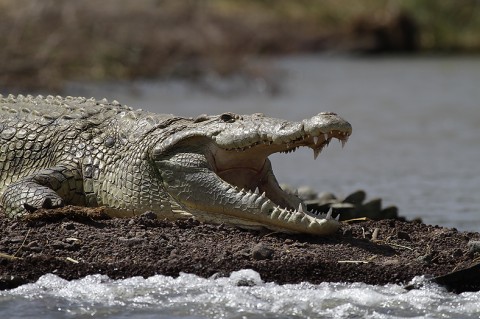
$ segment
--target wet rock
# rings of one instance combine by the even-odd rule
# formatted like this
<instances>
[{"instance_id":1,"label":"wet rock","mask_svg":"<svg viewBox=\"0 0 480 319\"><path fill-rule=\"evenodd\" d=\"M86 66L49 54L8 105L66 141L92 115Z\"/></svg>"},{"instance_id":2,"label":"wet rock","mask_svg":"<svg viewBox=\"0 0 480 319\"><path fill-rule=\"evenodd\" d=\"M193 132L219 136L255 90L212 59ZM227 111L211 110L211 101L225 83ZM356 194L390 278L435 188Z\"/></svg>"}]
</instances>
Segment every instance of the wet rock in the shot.
<instances>
[{"instance_id":1,"label":"wet rock","mask_svg":"<svg viewBox=\"0 0 480 319\"><path fill-rule=\"evenodd\" d=\"M467 246L469 250L470 253L480 253L480 240L470 240L467 244Z\"/></svg>"},{"instance_id":2,"label":"wet rock","mask_svg":"<svg viewBox=\"0 0 480 319\"><path fill-rule=\"evenodd\" d=\"M25 284L29 282L27 278L18 276L0 276L0 290L11 289L15 288L21 285Z\"/></svg>"},{"instance_id":3,"label":"wet rock","mask_svg":"<svg viewBox=\"0 0 480 319\"><path fill-rule=\"evenodd\" d=\"M273 255L274 251L273 249L266 245L262 243L258 243L253 247L252 251L252 255L253 259L258 260L264 260L271 259Z\"/></svg>"},{"instance_id":4,"label":"wet rock","mask_svg":"<svg viewBox=\"0 0 480 319\"><path fill-rule=\"evenodd\" d=\"M311 198L312 192L308 193L311 195L302 195L302 197L308 197L309 199L304 200L308 210L326 213L331 208L333 209L334 215L340 214L340 221L358 218L366 218L375 220L392 219L406 220L406 219L398 215L398 208L395 206L390 206L382 209L382 200L377 198L364 203L367 196L364 190L357 190L344 198L344 199L337 198L334 194L325 192L326 193L321 193L315 198Z\"/></svg>"},{"instance_id":5,"label":"wet rock","mask_svg":"<svg viewBox=\"0 0 480 319\"><path fill-rule=\"evenodd\" d=\"M245 286L250 287L262 284L263 282L259 273L255 272L254 270L248 269L243 269L245 270L241 270L232 272L229 279L230 283L236 286Z\"/></svg>"},{"instance_id":6,"label":"wet rock","mask_svg":"<svg viewBox=\"0 0 480 319\"><path fill-rule=\"evenodd\" d=\"M378 198L374 199L373 199L368 202L364 204L359 208L365 216L371 219L378 220L378 219L382 219L380 215L382 203L382 200Z\"/></svg>"},{"instance_id":7,"label":"wet rock","mask_svg":"<svg viewBox=\"0 0 480 319\"><path fill-rule=\"evenodd\" d=\"M312 188L307 186L303 186L298 188L298 197L303 200L309 200L316 199L317 197L317 195L316 191Z\"/></svg>"},{"instance_id":8,"label":"wet rock","mask_svg":"<svg viewBox=\"0 0 480 319\"><path fill-rule=\"evenodd\" d=\"M328 207L332 208L334 215L335 218L338 213L341 216L342 220L349 219L351 219L348 217L353 217L353 212L355 208L356 207L352 204L348 203L333 203Z\"/></svg>"},{"instance_id":9,"label":"wet rock","mask_svg":"<svg viewBox=\"0 0 480 319\"><path fill-rule=\"evenodd\" d=\"M390 206L383 209L382 209L380 214L383 220L384 219L395 219L399 218L398 213L398 208L395 206Z\"/></svg>"},{"instance_id":10,"label":"wet rock","mask_svg":"<svg viewBox=\"0 0 480 319\"><path fill-rule=\"evenodd\" d=\"M361 190L358 190L344 198L343 202L346 203L348 203L356 205L361 205L364 201L366 199L366 195L365 191Z\"/></svg>"}]
</instances>

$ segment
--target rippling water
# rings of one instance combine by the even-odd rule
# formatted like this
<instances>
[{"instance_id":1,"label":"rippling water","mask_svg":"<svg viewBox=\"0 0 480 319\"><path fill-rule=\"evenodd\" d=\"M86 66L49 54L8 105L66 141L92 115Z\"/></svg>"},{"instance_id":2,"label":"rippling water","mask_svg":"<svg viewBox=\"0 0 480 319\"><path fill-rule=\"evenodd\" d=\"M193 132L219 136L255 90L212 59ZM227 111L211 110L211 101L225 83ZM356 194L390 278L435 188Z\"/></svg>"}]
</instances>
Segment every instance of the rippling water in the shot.
<instances>
[{"instance_id":1,"label":"rippling water","mask_svg":"<svg viewBox=\"0 0 480 319\"><path fill-rule=\"evenodd\" d=\"M310 185L316 189L345 195L359 188L365 189L370 197L381 197L386 205L397 205L402 215L410 217L420 216L428 223L475 231L480 231L479 161L480 157L480 59L448 58L419 58L357 59L318 57L297 57L275 61L268 67L283 70L272 78L280 78L281 93L270 95L277 89L261 79L247 83L240 79L223 82L211 77L200 87L174 81L99 85L72 84L67 94L110 98L155 112L193 116L204 113L214 114L226 111L241 113L263 112L269 116L297 121L322 111L335 111L352 123L353 135L343 151L339 144L331 145L315 162L311 151L298 151L292 155L273 155L274 169L279 180L295 186ZM377 286L337 283L286 285L263 283L256 273L246 270L227 278L205 279L185 274L177 278L159 276L112 281L102 276L90 276L70 283L52 275L46 275L36 283L0 293L0 318L308 318L480 318L480 293L452 294L434 286L408 292L397 285ZM252 283L253 287L240 287L236 284L242 278Z\"/></svg>"},{"instance_id":2,"label":"rippling water","mask_svg":"<svg viewBox=\"0 0 480 319\"><path fill-rule=\"evenodd\" d=\"M33 284L28 284L8 292L0 292L0 318L132 318L320 318L421 318L478 318L480 314L479 293L450 294L437 287L407 291L396 285L376 286L361 284L326 283L315 285L305 283L294 285L278 285L271 283L263 283L258 273L251 270L244 270L233 273L229 278L207 279L187 274L174 278L159 275L144 279L138 277L114 281L105 276L96 275L68 282L54 275L46 275ZM240 281L248 281L252 286L237 286Z\"/></svg>"}]
</instances>

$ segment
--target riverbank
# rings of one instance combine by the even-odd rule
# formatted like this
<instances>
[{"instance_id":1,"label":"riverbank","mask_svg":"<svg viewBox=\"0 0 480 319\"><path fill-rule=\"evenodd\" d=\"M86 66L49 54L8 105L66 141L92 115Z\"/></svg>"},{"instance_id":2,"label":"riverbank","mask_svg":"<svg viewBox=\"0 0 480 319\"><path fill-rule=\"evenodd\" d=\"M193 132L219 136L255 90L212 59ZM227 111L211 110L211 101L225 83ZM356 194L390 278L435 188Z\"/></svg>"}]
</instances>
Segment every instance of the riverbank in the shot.
<instances>
[{"instance_id":1,"label":"riverbank","mask_svg":"<svg viewBox=\"0 0 480 319\"><path fill-rule=\"evenodd\" d=\"M225 76L239 74L251 77L263 77L268 68L251 63L252 57L311 52L399 53L418 52L451 53L480 52L480 15L475 14L479 9L475 1L463 1L461 5L454 1L402 1L370 0L356 6L347 1L253 1L210 0L198 1L155 1L151 0L131 1L63 1L48 0L37 2L22 0L0 0L0 40L3 45L0 54L0 86L3 90L24 92L33 90L55 92L61 92L67 80L97 81L146 78L163 78L180 77L194 80L209 73Z\"/></svg>"},{"instance_id":2,"label":"riverbank","mask_svg":"<svg viewBox=\"0 0 480 319\"><path fill-rule=\"evenodd\" d=\"M2 235L0 242L0 289L7 289L35 281L44 274L52 273L69 280L92 274L104 274L114 279L136 276L148 277L157 274L177 276L181 273L190 273L205 277L216 276L228 276L233 270L252 269L258 272L264 281L282 284L307 281L312 283L331 282L361 282L378 285L390 283L405 284L418 275L439 276L470 267L479 262L480 252L473 250L470 243L480 240L480 233L466 232L419 223L390 220L343 223L341 229L332 236L323 238L300 235L290 235L268 231L248 231L225 225L209 225L190 220L171 222L153 219L148 213L131 219L111 219L104 215L101 209L66 207L61 209L40 211L25 221L14 221L1 217L0 224ZM458 280L446 284L453 291L480 290L480 281L471 276L466 282Z\"/></svg>"}]
</instances>

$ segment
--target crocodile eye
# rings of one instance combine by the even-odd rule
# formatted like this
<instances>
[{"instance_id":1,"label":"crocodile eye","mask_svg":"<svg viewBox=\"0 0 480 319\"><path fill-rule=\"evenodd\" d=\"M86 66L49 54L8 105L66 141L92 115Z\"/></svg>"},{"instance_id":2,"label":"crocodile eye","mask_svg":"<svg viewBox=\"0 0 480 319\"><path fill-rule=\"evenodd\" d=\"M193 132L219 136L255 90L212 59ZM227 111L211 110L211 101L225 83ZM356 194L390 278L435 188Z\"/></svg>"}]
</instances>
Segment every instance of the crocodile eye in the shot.
<instances>
[{"instance_id":1,"label":"crocodile eye","mask_svg":"<svg viewBox=\"0 0 480 319\"><path fill-rule=\"evenodd\" d=\"M235 114L231 113L223 113L220 117L221 120L227 123L231 123L234 122L237 117Z\"/></svg>"}]
</instances>

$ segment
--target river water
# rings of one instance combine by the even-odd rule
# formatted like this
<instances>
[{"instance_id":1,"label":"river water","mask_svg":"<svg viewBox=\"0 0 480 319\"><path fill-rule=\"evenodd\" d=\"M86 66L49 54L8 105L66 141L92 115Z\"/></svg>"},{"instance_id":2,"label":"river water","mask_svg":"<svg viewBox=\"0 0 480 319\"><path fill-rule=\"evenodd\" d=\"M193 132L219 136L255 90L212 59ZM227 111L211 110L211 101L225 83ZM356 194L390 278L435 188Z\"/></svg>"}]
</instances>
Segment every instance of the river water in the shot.
<instances>
[{"instance_id":1,"label":"river water","mask_svg":"<svg viewBox=\"0 0 480 319\"><path fill-rule=\"evenodd\" d=\"M365 189L369 197L382 197L384 206L397 205L401 214L409 218L420 217L427 223L457 228L462 231L480 231L480 58L388 58L376 59L318 56L299 56L262 63L261 71L266 77L247 81L241 77L223 81L211 76L195 85L179 81L158 81L127 83L89 84L72 83L67 90L69 95L114 99L126 104L154 112L193 116L204 113L211 114L232 111L240 114L262 112L269 116L298 121L322 111L334 111L351 122L354 133L343 150L339 143L332 143L314 162L312 151L300 150L293 154L279 154L271 157L275 173L280 182L295 186L308 185L319 191L330 191L338 195L346 195L358 189ZM246 270L228 278L206 279L186 274L176 278L160 276L113 281L101 276L91 276L77 281L67 282L53 275L46 275L36 283L0 293L0 318L254 318L479 318L480 312L479 293L450 294L435 286L408 292L396 285L378 286L338 283L283 285L262 282L256 273ZM256 282L254 287L237 287L235 281L244 275Z\"/></svg>"}]
</instances>

